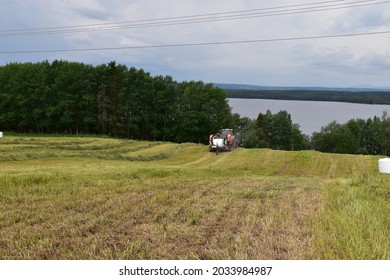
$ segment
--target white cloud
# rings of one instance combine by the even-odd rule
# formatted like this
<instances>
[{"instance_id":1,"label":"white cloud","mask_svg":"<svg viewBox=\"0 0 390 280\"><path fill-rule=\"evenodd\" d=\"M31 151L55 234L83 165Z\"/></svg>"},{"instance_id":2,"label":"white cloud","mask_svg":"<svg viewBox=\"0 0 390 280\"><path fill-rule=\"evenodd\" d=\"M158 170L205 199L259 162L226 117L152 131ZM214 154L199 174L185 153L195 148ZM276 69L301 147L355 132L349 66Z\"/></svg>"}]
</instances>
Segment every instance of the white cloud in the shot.
<instances>
[{"instance_id":1,"label":"white cloud","mask_svg":"<svg viewBox=\"0 0 390 280\"><path fill-rule=\"evenodd\" d=\"M11 61L37 61L45 59L69 59L95 64L105 63L112 60L132 66L142 67L154 74L168 74L179 80L201 79L209 81L271 85L290 85L351 86L361 84L361 79L368 80L364 83L382 86L389 86L388 77L389 57L388 49L390 35L382 35L314 40L186 47L137 49L117 51L97 51L68 53L12 54L2 56L0 60L1 64ZM32 50L118 47L230 41L313 36L383 30L390 30L390 14L388 4L348 9L223 21L142 28L134 28L41 36L1 37L0 51L28 49ZM132 21L234 11L311 3L306 0L283 0L267 1L245 0L240 1L212 0L176 0L166 1L148 0L118 1L100 0L64 0L60 1L42 0L16 0L9 3L0 12L0 25L2 30L106 23Z\"/></svg>"}]
</instances>

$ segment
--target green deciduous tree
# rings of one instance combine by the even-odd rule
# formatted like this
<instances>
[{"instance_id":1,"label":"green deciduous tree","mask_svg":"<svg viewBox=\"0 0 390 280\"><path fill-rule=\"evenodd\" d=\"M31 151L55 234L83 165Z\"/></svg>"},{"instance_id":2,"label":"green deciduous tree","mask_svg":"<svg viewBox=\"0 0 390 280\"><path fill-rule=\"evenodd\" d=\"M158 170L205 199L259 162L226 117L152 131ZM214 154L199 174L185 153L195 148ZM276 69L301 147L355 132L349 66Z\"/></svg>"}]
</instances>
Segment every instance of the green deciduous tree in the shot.
<instances>
[{"instance_id":1,"label":"green deciduous tree","mask_svg":"<svg viewBox=\"0 0 390 280\"><path fill-rule=\"evenodd\" d=\"M370 118L366 120L358 119L349 120L346 124L340 124L334 121L323 127L320 132L313 133L311 142L314 149L325 152L357 154L378 154L389 155L390 149L390 120L385 112L381 118L375 117L372 119Z\"/></svg>"},{"instance_id":2,"label":"green deciduous tree","mask_svg":"<svg viewBox=\"0 0 390 280\"><path fill-rule=\"evenodd\" d=\"M298 124L293 124L290 115L287 111L280 111L274 115L269 109L265 114L259 112L258 118L254 121L248 123L242 133L243 142L242 143L245 147L252 148L268 148L284 150L299 150L307 148L307 143L308 141L301 132Z\"/></svg>"}]
</instances>

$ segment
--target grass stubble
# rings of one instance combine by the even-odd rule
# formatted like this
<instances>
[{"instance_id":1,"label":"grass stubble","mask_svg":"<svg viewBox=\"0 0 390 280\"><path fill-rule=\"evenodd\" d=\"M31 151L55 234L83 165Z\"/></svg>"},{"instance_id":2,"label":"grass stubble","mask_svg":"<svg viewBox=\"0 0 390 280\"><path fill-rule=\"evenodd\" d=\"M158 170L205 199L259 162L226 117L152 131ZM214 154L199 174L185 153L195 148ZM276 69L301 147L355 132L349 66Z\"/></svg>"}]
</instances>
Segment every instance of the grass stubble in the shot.
<instances>
[{"instance_id":1,"label":"grass stubble","mask_svg":"<svg viewBox=\"0 0 390 280\"><path fill-rule=\"evenodd\" d=\"M103 138L39 137L17 137L2 138L0 147L0 259L388 259L390 246L388 238L390 232L388 215L390 190L388 177L376 173L377 157L323 154L311 151L291 152L239 149L230 153L212 154L203 145L129 141Z\"/></svg>"}]
</instances>

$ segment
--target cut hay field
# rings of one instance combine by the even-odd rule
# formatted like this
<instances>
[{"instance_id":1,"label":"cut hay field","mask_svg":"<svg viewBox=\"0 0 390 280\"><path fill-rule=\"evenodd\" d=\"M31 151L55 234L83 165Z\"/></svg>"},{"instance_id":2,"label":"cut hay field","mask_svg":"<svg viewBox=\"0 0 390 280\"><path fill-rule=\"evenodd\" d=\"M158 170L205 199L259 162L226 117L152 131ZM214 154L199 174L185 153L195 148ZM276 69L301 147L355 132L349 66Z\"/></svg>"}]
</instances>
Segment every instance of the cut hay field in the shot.
<instances>
[{"instance_id":1,"label":"cut hay field","mask_svg":"<svg viewBox=\"0 0 390 280\"><path fill-rule=\"evenodd\" d=\"M386 259L390 259L390 177L377 172L378 157L329 154L307 151L291 152L262 149L241 149L216 155L209 152L207 146L194 144L180 144L85 137L35 137L18 135L0 138L0 259Z\"/></svg>"}]
</instances>

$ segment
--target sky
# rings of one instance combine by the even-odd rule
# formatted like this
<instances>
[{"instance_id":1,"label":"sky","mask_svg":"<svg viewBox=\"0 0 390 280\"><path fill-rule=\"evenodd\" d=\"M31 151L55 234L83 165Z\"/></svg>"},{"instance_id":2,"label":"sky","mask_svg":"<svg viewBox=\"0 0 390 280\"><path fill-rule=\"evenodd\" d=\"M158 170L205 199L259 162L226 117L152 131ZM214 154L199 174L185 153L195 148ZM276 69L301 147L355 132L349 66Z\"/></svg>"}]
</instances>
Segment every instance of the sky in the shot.
<instances>
[{"instance_id":1,"label":"sky","mask_svg":"<svg viewBox=\"0 0 390 280\"><path fill-rule=\"evenodd\" d=\"M252 0L110 0L0 0L0 65L15 62L35 62L59 59L97 65L112 61L132 67L141 68L153 75L169 75L178 81L201 80L205 82L247 84L266 86L376 87L390 87L390 1L364 0L329 1L323 0L282 0L264 1Z\"/></svg>"}]
</instances>

